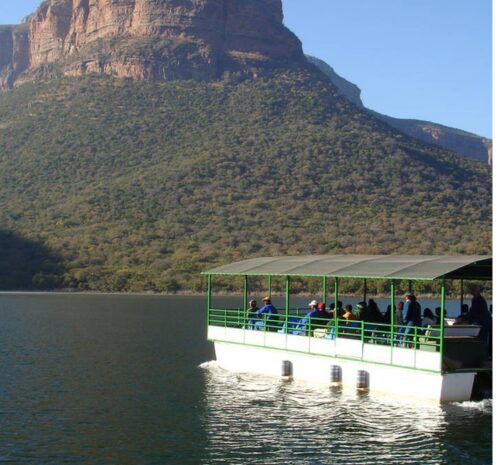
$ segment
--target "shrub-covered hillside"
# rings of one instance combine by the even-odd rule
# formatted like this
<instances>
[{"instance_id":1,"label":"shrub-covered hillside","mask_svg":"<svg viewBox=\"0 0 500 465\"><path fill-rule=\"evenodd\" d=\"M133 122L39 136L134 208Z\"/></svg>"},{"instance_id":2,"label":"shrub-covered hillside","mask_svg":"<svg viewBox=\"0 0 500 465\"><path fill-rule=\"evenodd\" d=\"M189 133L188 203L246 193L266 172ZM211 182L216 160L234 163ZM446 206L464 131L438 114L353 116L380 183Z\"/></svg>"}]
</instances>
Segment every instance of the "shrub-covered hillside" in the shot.
<instances>
[{"instance_id":1,"label":"shrub-covered hillside","mask_svg":"<svg viewBox=\"0 0 500 465\"><path fill-rule=\"evenodd\" d=\"M418 142L394 130L339 97L333 85L306 70L282 71L266 78L233 82L136 82L95 77L58 79L36 84L27 84L0 95L0 228L7 234L14 234L62 259L63 264L37 272L33 287L73 287L82 289L154 291L200 290L203 281L198 272L219 263L253 256L320 253L488 253L491 248L491 185L489 169L482 164Z\"/></svg>"}]
</instances>

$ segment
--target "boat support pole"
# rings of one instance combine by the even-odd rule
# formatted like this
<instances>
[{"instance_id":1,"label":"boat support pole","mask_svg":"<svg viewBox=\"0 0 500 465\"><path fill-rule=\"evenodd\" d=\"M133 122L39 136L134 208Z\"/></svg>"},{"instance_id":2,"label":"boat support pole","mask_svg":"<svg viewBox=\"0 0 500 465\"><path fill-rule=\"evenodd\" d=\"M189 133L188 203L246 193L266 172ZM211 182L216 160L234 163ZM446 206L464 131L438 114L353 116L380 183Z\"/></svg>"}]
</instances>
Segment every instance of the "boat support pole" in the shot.
<instances>
[{"instance_id":1,"label":"boat support pole","mask_svg":"<svg viewBox=\"0 0 500 465\"><path fill-rule=\"evenodd\" d=\"M209 274L207 278L207 325L211 324L210 323L210 313L212 297L212 275Z\"/></svg>"},{"instance_id":2,"label":"boat support pole","mask_svg":"<svg viewBox=\"0 0 500 465\"><path fill-rule=\"evenodd\" d=\"M392 363L393 352L394 342L394 328L395 306L395 287L394 280L390 279L390 290L391 312L391 339L390 337L391 343L391 365Z\"/></svg>"},{"instance_id":3,"label":"boat support pole","mask_svg":"<svg viewBox=\"0 0 500 465\"><path fill-rule=\"evenodd\" d=\"M441 369L443 372L444 364L444 321L445 311L446 289L446 281L443 277L441 284L441 301L440 324L440 340L441 362Z\"/></svg>"},{"instance_id":4,"label":"boat support pole","mask_svg":"<svg viewBox=\"0 0 500 465\"><path fill-rule=\"evenodd\" d=\"M366 302L367 296L367 279L364 279L363 297L363 301Z\"/></svg>"},{"instance_id":5,"label":"boat support pole","mask_svg":"<svg viewBox=\"0 0 500 465\"><path fill-rule=\"evenodd\" d=\"M248 302L248 277L246 274L245 277L243 279L243 316L245 313L245 309L247 308ZM241 327L241 322L239 322L240 324ZM243 318L245 318L244 315Z\"/></svg>"},{"instance_id":6,"label":"boat support pole","mask_svg":"<svg viewBox=\"0 0 500 465\"><path fill-rule=\"evenodd\" d=\"M461 296L460 301L460 313L462 312L462 308L464 303L464 284L463 280L460 280L460 292Z\"/></svg>"},{"instance_id":7,"label":"boat support pole","mask_svg":"<svg viewBox=\"0 0 500 465\"><path fill-rule=\"evenodd\" d=\"M338 306L338 301L339 285L339 281L337 277L336 276L334 283L334 297L335 307L337 310ZM338 316L337 317L338 319Z\"/></svg>"},{"instance_id":8,"label":"boat support pole","mask_svg":"<svg viewBox=\"0 0 500 465\"><path fill-rule=\"evenodd\" d=\"M285 288L285 323L286 333L284 334L288 334L288 330L289 310L289 303L290 283L290 277L288 276L286 277Z\"/></svg>"},{"instance_id":9,"label":"boat support pole","mask_svg":"<svg viewBox=\"0 0 500 465\"><path fill-rule=\"evenodd\" d=\"M395 306L395 287L394 280L390 280L390 294L391 314L391 340L393 343L394 333L394 326Z\"/></svg>"},{"instance_id":10,"label":"boat support pole","mask_svg":"<svg viewBox=\"0 0 500 465\"><path fill-rule=\"evenodd\" d=\"M270 274L268 277L268 294L269 298L272 298L272 277Z\"/></svg>"},{"instance_id":11,"label":"boat support pole","mask_svg":"<svg viewBox=\"0 0 500 465\"><path fill-rule=\"evenodd\" d=\"M326 306L327 290L327 280L326 276L323 276L323 288L322 301Z\"/></svg>"}]
</instances>

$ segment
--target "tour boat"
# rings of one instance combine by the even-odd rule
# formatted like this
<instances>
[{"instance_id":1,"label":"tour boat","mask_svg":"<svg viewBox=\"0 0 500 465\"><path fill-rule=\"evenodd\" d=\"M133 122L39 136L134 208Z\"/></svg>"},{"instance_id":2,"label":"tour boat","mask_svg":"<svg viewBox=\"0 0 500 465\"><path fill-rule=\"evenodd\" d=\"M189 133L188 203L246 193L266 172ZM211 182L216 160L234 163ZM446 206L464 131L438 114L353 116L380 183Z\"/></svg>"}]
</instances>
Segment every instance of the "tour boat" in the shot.
<instances>
[{"instance_id":1,"label":"tour boat","mask_svg":"<svg viewBox=\"0 0 500 465\"><path fill-rule=\"evenodd\" d=\"M459 280L463 298L464 281L492 281L492 258L488 256L464 256L322 255L255 258L217 267L206 272L208 292L207 305L208 339L214 342L217 362L221 368L237 372L286 377L291 379L339 385L343 387L444 402L470 400L477 375L491 377L491 363L488 359L488 343L478 337L481 326L468 324L448 325L443 311L437 324L426 328L400 325L395 323L396 287L412 287L416 281L438 282L441 308L445 309L449 282ZM290 308L290 291L294 278L322 278L323 303L330 294L337 307L342 279L363 279L366 299L366 280L385 280L390 290L391 311L390 321L381 323L347 320L335 316L330 320L312 321ZM284 293L285 306L273 318L265 313L254 319L248 317L249 281L264 280L270 299L272 289L280 280ZM238 308L215 308L212 304L215 283L228 278L233 282L235 276L242 281L242 305Z\"/></svg>"}]
</instances>

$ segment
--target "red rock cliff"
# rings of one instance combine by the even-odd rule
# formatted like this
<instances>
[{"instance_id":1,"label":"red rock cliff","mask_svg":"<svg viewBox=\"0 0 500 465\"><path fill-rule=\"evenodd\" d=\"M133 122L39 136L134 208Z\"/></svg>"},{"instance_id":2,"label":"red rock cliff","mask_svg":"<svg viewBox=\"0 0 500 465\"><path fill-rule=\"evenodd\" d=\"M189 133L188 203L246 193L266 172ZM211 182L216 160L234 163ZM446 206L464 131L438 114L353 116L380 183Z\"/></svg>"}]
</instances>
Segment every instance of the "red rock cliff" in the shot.
<instances>
[{"instance_id":1,"label":"red rock cliff","mask_svg":"<svg viewBox=\"0 0 500 465\"><path fill-rule=\"evenodd\" d=\"M34 69L56 62L64 74L80 74L97 71L119 76L140 79L169 79L186 78L209 79L219 76L225 71L248 67L248 63L264 65L276 61L303 58L301 43L283 24L282 0L45 0L31 18L27 40L29 44L25 68ZM2 52L6 41L0 48L0 69L10 63L7 52ZM0 43L5 39L0 35Z\"/></svg>"}]
</instances>

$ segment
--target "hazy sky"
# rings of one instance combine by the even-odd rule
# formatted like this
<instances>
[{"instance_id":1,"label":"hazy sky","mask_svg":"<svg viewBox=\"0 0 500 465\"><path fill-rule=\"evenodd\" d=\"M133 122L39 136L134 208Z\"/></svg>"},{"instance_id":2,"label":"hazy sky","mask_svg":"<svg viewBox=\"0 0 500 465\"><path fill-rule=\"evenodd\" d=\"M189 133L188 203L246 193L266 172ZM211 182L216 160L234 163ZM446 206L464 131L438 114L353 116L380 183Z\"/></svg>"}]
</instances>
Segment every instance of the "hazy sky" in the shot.
<instances>
[{"instance_id":1,"label":"hazy sky","mask_svg":"<svg viewBox=\"0 0 500 465\"><path fill-rule=\"evenodd\" d=\"M337 73L359 86L365 106L390 116L428 120L491 137L492 83L492 53L491 0L283 0L286 25L302 40L305 52L322 59L331 65ZM15 23L35 9L41 0L0 0L0 24Z\"/></svg>"}]
</instances>

